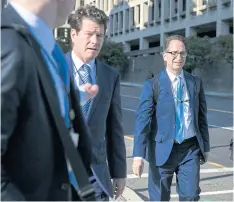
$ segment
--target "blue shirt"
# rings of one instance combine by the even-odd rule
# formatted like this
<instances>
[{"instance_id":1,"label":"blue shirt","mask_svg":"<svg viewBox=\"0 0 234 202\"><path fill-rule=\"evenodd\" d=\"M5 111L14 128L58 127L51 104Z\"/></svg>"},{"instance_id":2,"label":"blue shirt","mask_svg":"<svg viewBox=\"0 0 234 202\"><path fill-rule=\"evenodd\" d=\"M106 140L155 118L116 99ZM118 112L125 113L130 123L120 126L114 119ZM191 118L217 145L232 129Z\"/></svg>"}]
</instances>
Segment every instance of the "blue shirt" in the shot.
<instances>
[{"instance_id":1,"label":"blue shirt","mask_svg":"<svg viewBox=\"0 0 234 202\"><path fill-rule=\"evenodd\" d=\"M65 107L65 101L64 97L65 97L67 93L66 93L64 88L64 84L58 72L57 68L58 68L57 64L52 55L52 52L55 46L56 42L54 38L52 30L42 21L42 19L26 9L19 5L11 1L11 5L15 10L22 18L28 26L29 29L31 33L39 44L41 48L41 51L46 63L51 76L54 82L56 91L58 98L60 106L61 115L65 118L65 112L68 112L69 109Z\"/></svg>"}]
</instances>

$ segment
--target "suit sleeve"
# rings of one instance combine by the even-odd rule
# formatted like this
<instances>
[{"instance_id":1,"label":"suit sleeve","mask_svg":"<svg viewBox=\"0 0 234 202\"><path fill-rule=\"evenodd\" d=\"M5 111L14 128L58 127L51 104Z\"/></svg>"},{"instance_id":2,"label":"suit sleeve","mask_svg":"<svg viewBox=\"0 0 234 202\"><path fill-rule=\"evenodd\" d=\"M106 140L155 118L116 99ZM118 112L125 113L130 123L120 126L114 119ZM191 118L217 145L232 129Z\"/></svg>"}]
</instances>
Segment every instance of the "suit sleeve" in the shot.
<instances>
[{"instance_id":1,"label":"suit sleeve","mask_svg":"<svg viewBox=\"0 0 234 202\"><path fill-rule=\"evenodd\" d=\"M209 152L210 150L210 146L209 133L208 129L207 114L207 106L206 102L205 95L201 79L200 81L200 85L199 100L199 107L198 120L199 128L201 135L203 139L204 145L204 152Z\"/></svg>"},{"instance_id":2,"label":"suit sleeve","mask_svg":"<svg viewBox=\"0 0 234 202\"><path fill-rule=\"evenodd\" d=\"M25 198L17 187L14 183L9 177L8 172L4 163L7 161L7 154L9 151L10 147L8 147L9 143L13 137L13 132L17 124L17 120L21 117L18 117L18 111L20 104L21 100L23 96L26 83L25 69L23 60L22 51L19 44L20 43L19 36L12 30L3 29L1 33L2 34L1 39L2 43L1 48L1 118L1 160L1 200L5 200L9 201L12 200L16 201L25 200Z\"/></svg>"},{"instance_id":3,"label":"suit sleeve","mask_svg":"<svg viewBox=\"0 0 234 202\"><path fill-rule=\"evenodd\" d=\"M124 134L122 124L122 111L121 107L120 90L120 81L119 74L118 76L115 83L114 91L112 97L107 119L107 149L108 163L110 171L111 177L114 178L126 178L126 171L127 167L126 160L126 151L124 139Z\"/></svg>"},{"instance_id":4,"label":"suit sleeve","mask_svg":"<svg viewBox=\"0 0 234 202\"><path fill-rule=\"evenodd\" d=\"M143 90L140 98L140 102L137 110L136 111L135 123L134 132L134 141L133 156L136 157L141 157L145 158L146 156L147 136L149 135L151 127L151 122L154 110L153 93L153 80L151 79L152 80L147 80L144 84Z\"/></svg>"}]
</instances>

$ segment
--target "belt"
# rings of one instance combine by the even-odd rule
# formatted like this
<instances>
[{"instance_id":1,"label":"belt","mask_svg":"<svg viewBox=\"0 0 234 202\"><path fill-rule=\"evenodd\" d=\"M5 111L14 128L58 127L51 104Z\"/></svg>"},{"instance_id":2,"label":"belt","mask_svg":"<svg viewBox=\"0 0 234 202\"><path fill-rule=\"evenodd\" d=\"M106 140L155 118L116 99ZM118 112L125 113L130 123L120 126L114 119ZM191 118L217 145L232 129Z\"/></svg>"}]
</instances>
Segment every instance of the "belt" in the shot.
<instances>
[{"instance_id":1,"label":"belt","mask_svg":"<svg viewBox=\"0 0 234 202\"><path fill-rule=\"evenodd\" d=\"M182 144L192 141L196 140L196 136L186 139L183 140L182 143L178 143L175 139L174 142L176 144Z\"/></svg>"}]
</instances>

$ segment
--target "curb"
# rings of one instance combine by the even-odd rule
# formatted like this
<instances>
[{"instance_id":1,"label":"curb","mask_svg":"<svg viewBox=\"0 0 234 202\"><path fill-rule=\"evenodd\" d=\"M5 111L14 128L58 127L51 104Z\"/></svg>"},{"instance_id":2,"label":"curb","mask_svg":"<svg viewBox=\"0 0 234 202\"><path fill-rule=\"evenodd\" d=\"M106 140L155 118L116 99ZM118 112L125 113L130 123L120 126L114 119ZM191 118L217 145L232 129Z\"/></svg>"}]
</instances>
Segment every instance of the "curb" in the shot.
<instances>
[{"instance_id":1,"label":"curb","mask_svg":"<svg viewBox=\"0 0 234 202\"><path fill-rule=\"evenodd\" d=\"M144 201L134 192L136 191L134 191L130 188L127 186L126 185L123 193L122 196L125 200L126 201Z\"/></svg>"},{"instance_id":2,"label":"curb","mask_svg":"<svg viewBox=\"0 0 234 202\"><path fill-rule=\"evenodd\" d=\"M205 95L207 96L211 96L224 98L228 98L233 99L234 96L232 95L234 94L222 92L210 91L205 91ZM143 86L143 85L138 83L124 82L120 82L120 84L121 86L134 87L142 88Z\"/></svg>"}]
</instances>

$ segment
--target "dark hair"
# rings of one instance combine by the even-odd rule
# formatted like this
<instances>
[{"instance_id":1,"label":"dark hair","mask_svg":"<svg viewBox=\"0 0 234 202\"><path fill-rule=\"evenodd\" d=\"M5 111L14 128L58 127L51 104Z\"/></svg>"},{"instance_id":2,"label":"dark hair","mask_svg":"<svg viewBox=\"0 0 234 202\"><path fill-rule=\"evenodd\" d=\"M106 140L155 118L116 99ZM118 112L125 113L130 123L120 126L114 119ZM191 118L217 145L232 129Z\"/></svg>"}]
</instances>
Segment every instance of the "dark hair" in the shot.
<instances>
[{"instance_id":1,"label":"dark hair","mask_svg":"<svg viewBox=\"0 0 234 202\"><path fill-rule=\"evenodd\" d=\"M166 52L168 49L168 47L171 41L174 40L178 40L182 42L183 42L183 43L185 47L186 51L188 51L188 47L186 38L184 36L178 35L173 35L169 36L166 40L165 49Z\"/></svg>"},{"instance_id":2,"label":"dark hair","mask_svg":"<svg viewBox=\"0 0 234 202\"><path fill-rule=\"evenodd\" d=\"M80 31L82 24L82 20L85 18L89 19L100 25L104 25L104 30L106 33L108 19L107 15L101 10L94 6L88 5L84 6L86 7L80 7L73 13L69 15L68 19L68 23L72 29L75 29L76 31Z\"/></svg>"}]
</instances>

